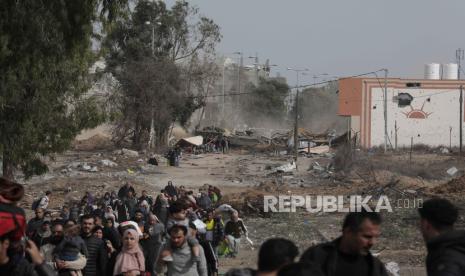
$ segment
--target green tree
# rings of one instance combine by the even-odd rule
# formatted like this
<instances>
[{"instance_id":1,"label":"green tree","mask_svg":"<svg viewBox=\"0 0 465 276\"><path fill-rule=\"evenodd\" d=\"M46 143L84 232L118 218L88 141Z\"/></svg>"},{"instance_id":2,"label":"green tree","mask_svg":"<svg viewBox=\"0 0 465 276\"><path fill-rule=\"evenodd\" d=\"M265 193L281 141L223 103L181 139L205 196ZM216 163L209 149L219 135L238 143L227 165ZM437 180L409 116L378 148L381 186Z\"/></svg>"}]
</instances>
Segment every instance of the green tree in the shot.
<instances>
[{"instance_id":1,"label":"green tree","mask_svg":"<svg viewBox=\"0 0 465 276\"><path fill-rule=\"evenodd\" d=\"M107 59L108 69L122 85L116 100L120 109L120 115L116 122L115 135L116 140L120 142L127 138L131 138L133 146L139 149L144 148L149 144L151 128L153 123L155 145L165 145L167 141L168 130L174 122L178 122L182 125L186 124L192 113L204 104L203 97L195 94L195 78L204 76L192 68L199 57L208 57L212 55L215 45L220 40L219 27L210 19L203 17L198 17L198 10L192 7L185 1L177 1L171 9L167 9L165 2L143 0L138 2L132 15L125 20L118 22L106 41L105 46L108 50Z\"/></svg>"},{"instance_id":2,"label":"green tree","mask_svg":"<svg viewBox=\"0 0 465 276\"><path fill-rule=\"evenodd\" d=\"M0 149L3 165L3 175L12 179L15 169L21 168L26 177L43 173L48 169L42 157L66 150L76 135L83 129L95 126L102 118L94 99L82 97L89 87L89 68L95 57L92 51L92 38L97 37L93 25L100 21L103 30L110 27L108 19L118 17L127 3L122 0L95 0L81 1L69 0L57 1L35 0L4 0L0 6Z\"/></svg>"}]
</instances>

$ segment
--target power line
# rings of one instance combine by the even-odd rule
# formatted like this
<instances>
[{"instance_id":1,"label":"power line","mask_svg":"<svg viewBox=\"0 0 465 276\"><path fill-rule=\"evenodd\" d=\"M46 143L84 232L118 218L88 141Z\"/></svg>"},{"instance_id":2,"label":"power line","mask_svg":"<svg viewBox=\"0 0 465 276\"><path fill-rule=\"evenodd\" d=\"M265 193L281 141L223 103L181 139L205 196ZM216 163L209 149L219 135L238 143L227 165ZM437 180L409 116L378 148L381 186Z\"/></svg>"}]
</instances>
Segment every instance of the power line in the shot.
<instances>
[{"instance_id":1,"label":"power line","mask_svg":"<svg viewBox=\"0 0 465 276\"><path fill-rule=\"evenodd\" d=\"M324 82L315 83L306 85L302 85L293 87L291 88L302 88L316 86L323 84L331 83L332 82L342 80L359 77L368 75L373 74L377 74L375 73L383 71L386 69L380 69L378 70L369 72L356 75L349 76L345 77L339 78L336 80L322 81Z\"/></svg>"},{"instance_id":2,"label":"power line","mask_svg":"<svg viewBox=\"0 0 465 276\"><path fill-rule=\"evenodd\" d=\"M301 88L316 86L330 83L341 80L347 79L354 78L367 75L374 74L380 86L381 89L383 87L382 86L380 82L380 78L376 75L376 73L384 70L385 69L381 69L379 70L370 72L346 77L340 78L336 80L330 80L312 84L295 86L294 87L290 87L290 89ZM441 91L426 95L418 96L414 97L416 98L420 98L432 96L443 93L447 93L457 91L456 89L450 89L452 90L447 90ZM204 95L206 96L196 95L188 96L186 97L199 98L206 98L223 97L223 94L214 94L210 95ZM240 92L236 93L229 93L224 95L224 97L231 96L244 95L253 94L254 92ZM312 91L306 90L302 90L301 93L306 93ZM344 98L345 99L360 98L355 96L354 97ZM382 102L384 100L373 100L376 101ZM465 70L464 73L465 75Z\"/></svg>"},{"instance_id":3,"label":"power line","mask_svg":"<svg viewBox=\"0 0 465 276\"><path fill-rule=\"evenodd\" d=\"M336 80L332 80L315 83L306 85L301 85L297 86L289 87L290 89L303 88L321 85L324 84L333 83L331 82L347 79L368 75L378 72L382 71L385 69L382 69L378 70L366 73L349 76L341 78L339 78ZM229 93L224 95L222 94L216 94L201 96L189 96L187 97L202 98L207 98L229 96L244 95L248 94L252 94L255 92L240 92L238 93ZM305 93L305 90L301 91Z\"/></svg>"}]
</instances>

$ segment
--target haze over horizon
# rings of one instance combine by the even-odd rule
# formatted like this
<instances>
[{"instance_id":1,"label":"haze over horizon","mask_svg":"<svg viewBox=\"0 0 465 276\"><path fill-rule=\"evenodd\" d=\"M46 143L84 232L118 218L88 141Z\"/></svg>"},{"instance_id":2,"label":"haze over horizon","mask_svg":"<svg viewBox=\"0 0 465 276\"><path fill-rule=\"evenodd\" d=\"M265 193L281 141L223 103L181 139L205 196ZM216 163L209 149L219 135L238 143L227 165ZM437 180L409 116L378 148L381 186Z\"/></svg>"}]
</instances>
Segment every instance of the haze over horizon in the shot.
<instances>
[{"instance_id":1,"label":"haze over horizon","mask_svg":"<svg viewBox=\"0 0 465 276\"><path fill-rule=\"evenodd\" d=\"M233 52L240 51L244 53L244 64L251 64L255 61L247 57L258 55L260 64L270 58L270 63L279 65L271 68L273 77L278 73L287 78L291 85L295 84L295 73L286 70L287 67L300 68L310 68L309 75L301 77L300 84L310 84L314 82L313 75L326 73L330 76L349 76L385 68L389 68L389 77L414 78L423 78L425 64L434 62L441 63L455 62L455 51L459 48L465 48L464 21L465 1L459 0L436 1L432 0L417 0L365 1L361 0L341 1L313 1L295 0L291 1L265 0L248 1L244 0L190 0L189 2L199 8L201 14L213 19L221 28L223 38L217 49L219 55L224 55L237 59ZM170 8L176 0L164 0ZM315 81L324 80L322 76Z\"/></svg>"}]
</instances>

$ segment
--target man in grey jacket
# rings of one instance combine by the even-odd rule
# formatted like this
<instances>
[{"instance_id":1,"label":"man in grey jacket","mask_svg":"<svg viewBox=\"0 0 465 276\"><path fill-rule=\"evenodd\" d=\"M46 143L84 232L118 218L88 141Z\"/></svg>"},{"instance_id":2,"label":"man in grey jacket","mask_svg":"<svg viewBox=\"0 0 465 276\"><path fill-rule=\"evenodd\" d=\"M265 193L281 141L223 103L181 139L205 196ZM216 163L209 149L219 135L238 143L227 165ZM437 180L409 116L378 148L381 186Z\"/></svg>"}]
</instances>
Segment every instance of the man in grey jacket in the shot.
<instances>
[{"instance_id":1,"label":"man in grey jacket","mask_svg":"<svg viewBox=\"0 0 465 276\"><path fill-rule=\"evenodd\" d=\"M193 256L191 248L187 242L187 235L188 229L183 225L175 225L169 229L169 233L171 241L169 250L171 250L172 254L172 261L164 260L167 265L167 276L207 276L207 268L205 255L203 250L200 246L200 260L196 261L196 258Z\"/></svg>"}]
</instances>

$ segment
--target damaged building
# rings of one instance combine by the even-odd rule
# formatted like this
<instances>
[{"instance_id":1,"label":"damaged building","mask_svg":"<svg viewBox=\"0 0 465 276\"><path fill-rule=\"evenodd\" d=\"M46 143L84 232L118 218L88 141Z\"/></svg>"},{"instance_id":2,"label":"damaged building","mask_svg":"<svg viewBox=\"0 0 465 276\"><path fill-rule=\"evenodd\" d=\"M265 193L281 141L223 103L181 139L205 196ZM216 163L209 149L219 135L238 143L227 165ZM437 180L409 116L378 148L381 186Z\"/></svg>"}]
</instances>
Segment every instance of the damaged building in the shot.
<instances>
[{"instance_id":1,"label":"damaged building","mask_svg":"<svg viewBox=\"0 0 465 276\"><path fill-rule=\"evenodd\" d=\"M422 144L434 147L439 146L456 147L460 142L460 127L465 119L463 112L463 99L460 105L460 87L465 85L465 80L457 80L457 74L447 79L441 79L437 76L425 76L433 79L411 79L389 78L385 82L384 78L348 78L339 80L339 98L338 115L346 117L348 121L347 127L351 136L362 148L368 148L385 145L385 126L384 103L387 107L387 146L392 148L403 147L409 147L413 144ZM384 99L385 84L388 96Z\"/></svg>"}]
</instances>

